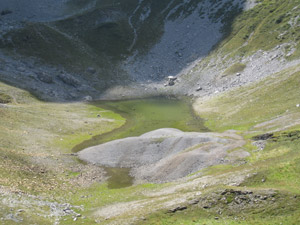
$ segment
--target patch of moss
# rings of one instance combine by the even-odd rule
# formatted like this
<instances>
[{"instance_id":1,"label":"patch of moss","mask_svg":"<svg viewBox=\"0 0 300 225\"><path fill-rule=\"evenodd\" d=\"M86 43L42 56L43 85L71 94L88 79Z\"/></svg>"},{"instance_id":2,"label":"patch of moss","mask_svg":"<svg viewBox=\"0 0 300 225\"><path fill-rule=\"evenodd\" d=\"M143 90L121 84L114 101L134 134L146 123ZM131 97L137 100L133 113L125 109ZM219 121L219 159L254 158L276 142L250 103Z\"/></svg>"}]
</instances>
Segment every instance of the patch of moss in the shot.
<instances>
[{"instance_id":1,"label":"patch of moss","mask_svg":"<svg viewBox=\"0 0 300 225\"><path fill-rule=\"evenodd\" d=\"M227 204L228 204L232 203L234 199L234 195L228 195L227 197L226 195L226 200Z\"/></svg>"}]
</instances>

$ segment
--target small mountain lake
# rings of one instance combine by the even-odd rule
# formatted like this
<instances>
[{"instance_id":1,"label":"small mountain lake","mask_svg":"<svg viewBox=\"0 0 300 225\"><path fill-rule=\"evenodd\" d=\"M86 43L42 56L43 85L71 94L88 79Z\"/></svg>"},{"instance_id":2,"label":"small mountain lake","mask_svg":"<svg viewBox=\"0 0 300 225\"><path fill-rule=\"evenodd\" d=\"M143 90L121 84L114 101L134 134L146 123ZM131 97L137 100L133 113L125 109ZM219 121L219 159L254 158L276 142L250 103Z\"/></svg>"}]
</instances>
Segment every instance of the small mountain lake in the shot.
<instances>
[{"instance_id":1,"label":"small mountain lake","mask_svg":"<svg viewBox=\"0 0 300 225\"><path fill-rule=\"evenodd\" d=\"M138 136L150 131L162 128L176 128L188 132L196 131L197 132L205 132L209 130L203 125L203 120L194 113L190 99L184 98L185 99L163 98L150 98L148 99L122 100L123 101L100 101L92 103L101 108L113 111L119 114L126 119L126 123L122 126L110 132L92 137L91 139L83 142L72 149L73 152L78 152L88 147L98 145L110 141L127 137ZM108 180L108 188L120 188L130 186L133 178L129 174L129 168L104 168L110 177Z\"/></svg>"}]
</instances>

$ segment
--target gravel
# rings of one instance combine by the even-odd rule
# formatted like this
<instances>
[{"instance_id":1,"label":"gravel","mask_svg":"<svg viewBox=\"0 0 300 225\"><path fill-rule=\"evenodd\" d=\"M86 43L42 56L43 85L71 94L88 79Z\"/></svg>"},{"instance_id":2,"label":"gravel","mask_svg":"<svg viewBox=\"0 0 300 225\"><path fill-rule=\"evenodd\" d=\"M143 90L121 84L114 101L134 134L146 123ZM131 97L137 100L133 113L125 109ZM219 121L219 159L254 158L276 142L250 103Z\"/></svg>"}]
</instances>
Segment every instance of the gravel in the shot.
<instances>
[{"instance_id":1,"label":"gravel","mask_svg":"<svg viewBox=\"0 0 300 225\"><path fill-rule=\"evenodd\" d=\"M206 57L212 47L220 41L223 36L221 30L224 24L221 21L222 17L215 19L215 13L226 4L230 0L224 0L217 3L205 0L207 1L200 1L194 8L189 5L191 1L185 1L173 8L169 8L164 10L170 10L164 21L164 28L163 33L159 41L152 47L150 51L145 54L138 51L126 60L124 64L124 70L135 80L140 81L144 81L150 78L153 80L158 81L163 79L168 76L177 75L183 71L189 64L196 60ZM180 7L189 7L193 8L188 16L182 14L175 19L172 18ZM239 5L242 9L242 5L241 1L233 1L233 5Z\"/></svg>"},{"instance_id":2,"label":"gravel","mask_svg":"<svg viewBox=\"0 0 300 225\"><path fill-rule=\"evenodd\" d=\"M60 203L56 201L47 199L47 200L42 197L38 196L31 195L16 191L12 192L10 190L6 190L5 187L0 186L0 205L4 207L9 208L9 213L3 215L0 219L0 224L11 224L12 221L18 223L22 223L24 217L28 217L28 215L42 217L50 219L54 224L58 224L61 219L66 216L73 217L77 217L81 214L77 213L84 210L83 206L75 206L68 203Z\"/></svg>"},{"instance_id":3,"label":"gravel","mask_svg":"<svg viewBox=\"0 0 300 225\"><path fill-rule=\"evenodd\" d=\"M149 132L138 137L131 137L113 141L86 149L78 153L79 158L90 163L108 167L119 167L132 168L131 173L137 180L141 180L155 182L164 182L178 179L205 168L213 165L230 163L232 160L236 161L249 155L248 153L241 151L229 153L227 151L243 144L244 140L230 138L230 134L226 134L226 139L222 134L208 133L186 132L171 128L165 128Z\"/></svg>"}]
</instances>

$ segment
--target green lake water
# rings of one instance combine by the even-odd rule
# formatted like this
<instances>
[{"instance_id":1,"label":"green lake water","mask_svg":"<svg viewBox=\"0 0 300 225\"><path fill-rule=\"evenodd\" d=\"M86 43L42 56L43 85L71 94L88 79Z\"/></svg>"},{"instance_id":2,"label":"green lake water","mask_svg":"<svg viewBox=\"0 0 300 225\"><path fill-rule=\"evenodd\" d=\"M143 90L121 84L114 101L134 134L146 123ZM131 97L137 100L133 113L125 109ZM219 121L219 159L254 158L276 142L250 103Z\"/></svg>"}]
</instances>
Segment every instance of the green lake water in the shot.
<instances>
[{"instance_id":1,"label":"green lake water","mask_svg":"<svg viewBox=\"0 0 300 225\"><path fill-rule=\"evenodd\" d=\"M186 132L193 131L204 132L209 130L203 125L203 122L201 118L194 114L192 109L191 102L187 99L180 100L176 99L158 98L153 98L149 99L126 100L120 101L101 101L93 103L95 105L108 110L111 110L123 116L126 120L125 125L110 132L101 135L95 136L89 140L83 142L72 149L73 152L77 152L91 146L98 145L113 140L140 135L153 130L161 128L176 128ZM129 169L119 168L106 168L106 171L110 177L108 181L108 187L113 188L119 188L129 186L132 184L132 177L128 176Z\"/></svg>"}]
</instances>

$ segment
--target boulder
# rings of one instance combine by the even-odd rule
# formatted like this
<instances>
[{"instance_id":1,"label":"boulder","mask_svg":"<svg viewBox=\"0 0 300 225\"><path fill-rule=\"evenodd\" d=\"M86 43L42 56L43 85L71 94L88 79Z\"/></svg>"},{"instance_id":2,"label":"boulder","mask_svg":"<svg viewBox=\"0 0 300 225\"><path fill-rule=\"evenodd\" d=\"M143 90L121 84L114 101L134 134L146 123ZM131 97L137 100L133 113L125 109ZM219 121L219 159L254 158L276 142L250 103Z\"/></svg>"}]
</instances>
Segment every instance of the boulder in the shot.
<instances>
[{"instance_id":1,"label":"boulder","mask_svg":"<svg viewBox=\"0 0 300 225\"><path fill-rule=\"evenodd\" d=\"M66 84L71 86L76 87L80 86L80 82L77 79L70 75L63 73L62 73L57 76L57 77Z\"/></svg>"},{"instance_id":2,"label":"boulder","mask_svg":"<svg viewBox=\"0 0 300 225\"><path fill-rule=\"evenodd\" d=\"M168 83L169 86L172 86L176 83L172 80L169 80Z\"/></svg>"},{"instance_id":3,"label":"boulder","mask_svg":"<svg viewBox=\"0 0 300 225\"><path fill-rule=\"evenodd\" d=\"M87 70L87 72L91 74L95 74L96 73L96 69L92 67L88 67Z\"/></svg>"},{"instance_id":4,"label":"boulder","mask_svg":"<svg viewBox=\"0 0 300 225\"><path fill-rule=\"evenodd\" d=\"M53 83L53 79L51 75L47 74L44 72L38 72L37 74L37 78L41 81L45 83L49 83L47 84Z\"/></svg>"},{"instance_id":5,"label":"boulder","mask_svg":"<svg viewBox=\"0 0 300 225\"><path fill-rule=\"evenodd\" d=\"M85 101L92 101L94 99L90 96L86 96L82 99Z\"/></svg>"},{"instance_id":6,"label":"boulder","mask_svg":"<svg viewBox=\"0 0 300 225\"><path fill-rule=\"evenodd\" d=\"M173 86L175 84L175 80L177 80L177 78L173 76L168 76L168 80L167 84L170 86Z\"/></svg>"}]
</instances>

